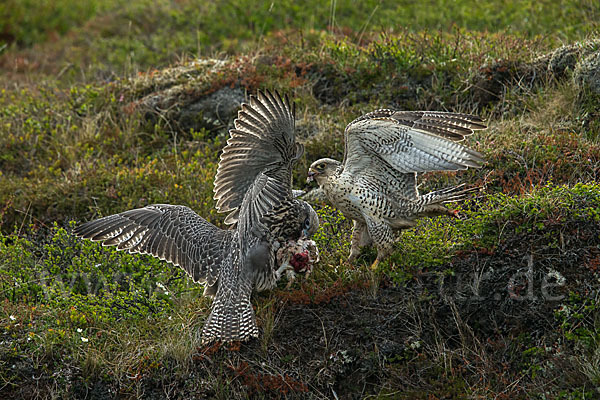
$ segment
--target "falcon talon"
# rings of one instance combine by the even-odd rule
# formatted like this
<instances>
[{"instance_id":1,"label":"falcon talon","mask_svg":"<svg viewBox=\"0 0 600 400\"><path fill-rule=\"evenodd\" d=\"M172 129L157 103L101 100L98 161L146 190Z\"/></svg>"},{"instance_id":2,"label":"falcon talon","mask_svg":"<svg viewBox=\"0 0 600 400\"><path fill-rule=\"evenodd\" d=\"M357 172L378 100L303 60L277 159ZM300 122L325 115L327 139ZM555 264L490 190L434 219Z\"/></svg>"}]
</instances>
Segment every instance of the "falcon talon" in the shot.
<instances>
[{"instance_id":1,"label":"falcon talon","mask_svg":"<svg viewBox=\"0 0 600 400\"><path fill-rule=\"evenodd\" d=\"M459 211L459 210L454 209L456 210L449 210L449 215L453 217L458 219L462 219L462 217Z\"/></svg>"},{"instance_id":2,"label":"falcon talon","mask_svg":"<svg viewBox=\"0 0 600 400\"><path fill-rule=\"evenodd\" d=\"M376 259L372 264L370 267L371 270L375 271L377 268L380 261L379 259Z\"/></svg>"}]
</instances>

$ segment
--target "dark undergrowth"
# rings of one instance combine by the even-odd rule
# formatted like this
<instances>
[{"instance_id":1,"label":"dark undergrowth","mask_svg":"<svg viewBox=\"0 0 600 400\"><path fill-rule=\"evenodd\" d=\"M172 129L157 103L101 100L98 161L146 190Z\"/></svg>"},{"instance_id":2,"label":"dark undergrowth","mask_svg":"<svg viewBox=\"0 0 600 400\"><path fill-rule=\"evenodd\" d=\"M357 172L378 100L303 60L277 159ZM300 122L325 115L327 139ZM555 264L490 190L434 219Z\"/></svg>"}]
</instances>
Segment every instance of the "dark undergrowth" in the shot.
<instances>
[{"instance_id":1,"label":"dark undergrowth","mask_svg":"<svg viewBox=\"0 0 600 400\"><path fill-rule=\"evenodd\" d=\"M598 380L598 288L600 249L600 187L580 184L573 186L546 186L520 198L500 195L465 205L463 220L429 219L401 236L395 256L375 273L366 268L375 255L367 252L359 259L359 269L336 261L339 253L347 254L347 229L331 209L322 210L325 223L317 239L324 257L316 272L292 286L254 297L261 338L247 344L197 347L197 335L210 305L180 271L149 257L132 256L73 238L68 228L35 229L4 236L1 245L3 264L0 287L3 298L2 371L3 392L16 398L56 396L104 398L113 396L161 398L166 395L228 398L249 396L327 398L336 395L342 398L392 395L402 398L445 398L459 396L513 398L593 398Z\"/></svg>"}]
</instances>

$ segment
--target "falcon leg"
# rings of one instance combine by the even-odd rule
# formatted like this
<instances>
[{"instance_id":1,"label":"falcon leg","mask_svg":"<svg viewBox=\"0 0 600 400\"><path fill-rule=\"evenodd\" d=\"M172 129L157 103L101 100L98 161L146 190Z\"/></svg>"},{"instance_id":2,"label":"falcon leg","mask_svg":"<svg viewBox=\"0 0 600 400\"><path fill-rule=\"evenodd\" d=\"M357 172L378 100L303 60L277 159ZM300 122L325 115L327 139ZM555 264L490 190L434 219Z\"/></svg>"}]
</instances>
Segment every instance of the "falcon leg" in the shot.
<instances>
[{"instance_id":1,"label":"falcon leg","mask_svg":"<svg viewBox=\"0 0 600 400\"><path fill-rule=\"evenodd\" d=\"M359 256L361 247L369 245L372 241L367 231L367 225L354 219L354 224L351 239L351 251L348 260L351 263Z\"/></svg>"},{"instance_id":2,"label":"falcon leg","mask_svg":"<svg viewBox=\"0 0 600 400\"><path fill-rule=\"evenodd\" d=\"M378 264L392 253L393 247L395 240L394 234L392 228L385 222L367 218L366 223L369 236L371 237L377 248L377 257L375 261L371 266L372 269L377 268Z\"/></svg>"},{"instance_id":3,"label":"falcon leg","mask_svg":"<svg viewBox=\"0 0 600 400\"><path fill-rule=\"evenodd\" d=\"M445 206L443 204L435 203L434 204L430 204L426 205L423 211L417 215L422 216L432 216L430 217L441 215L450 215L454 216L454 213Z\"/></svg>"}]
</instances>

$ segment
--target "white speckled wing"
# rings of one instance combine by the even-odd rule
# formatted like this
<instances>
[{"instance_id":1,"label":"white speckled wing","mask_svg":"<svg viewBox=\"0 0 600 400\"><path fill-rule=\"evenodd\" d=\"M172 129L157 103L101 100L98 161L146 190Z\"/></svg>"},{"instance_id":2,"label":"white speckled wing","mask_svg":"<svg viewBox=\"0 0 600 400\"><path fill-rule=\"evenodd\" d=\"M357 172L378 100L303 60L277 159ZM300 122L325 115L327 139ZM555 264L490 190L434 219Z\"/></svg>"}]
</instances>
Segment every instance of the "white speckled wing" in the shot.
<instances>
[{"instance_id":1,"label":"white speckled wing","mask_svg":"<svg viewBox=\"0 0 600 400\"><path fill-rule=\"evenodd\" d=\"M217 202L216 207L221 212L230 212L225 221L229 224L237 223L239 217L240 207L247 191L260 186L255 184L255 179L264 179L262 175L279 182L279 187L272 191L276 186L271 184L264 185L261 193L254 193L255 196L262 196L260 210L264 211L271 208L281 196L280 189L284 189L286 198L292 198L291 181L291 171L293 164L303 153L303 146L295 142L295 110L286 96L282 98L278 93L273 94L258 92L257 97L251 96L249 104L243 104L234 123L236 127L230 131L230 138L222 153L214 183L214 198Z\"/></svg>"},{"instance_id":2,"label":"white speckled wing","mask_svg":"<svg viewBox=\"0 0 600 400\"><path fill-rule=\"evenodd\" d=\"M358 118L347 126L345 134L346 145L344 168L355 174L364 172L375 163L385 163L400 173L466 169L468 167L480 167L484 161L481 154L456 142L472 133L474 129L481 129L485 127L477 117L466 114L431 112L395 112L391 110L378 110Z\"/></svg>"},{"instance_id":3,"label":"white speckled wing","mask_svg":"<svg viewBox=\"0 0 600 400\"><path fill-rule=\"evenodd\" d=\"M80 237L101 242L105 245L114 245L119 250L127 250L131 253L149 254L183 268L196 282L205 282L209 285L215 284L224 256L229 250L234 232L223 230L211 224L187 207L177 205L155 204L143 208L131 210L84 223L75 228L74 233Z\"/></svg>"}]
</instances>

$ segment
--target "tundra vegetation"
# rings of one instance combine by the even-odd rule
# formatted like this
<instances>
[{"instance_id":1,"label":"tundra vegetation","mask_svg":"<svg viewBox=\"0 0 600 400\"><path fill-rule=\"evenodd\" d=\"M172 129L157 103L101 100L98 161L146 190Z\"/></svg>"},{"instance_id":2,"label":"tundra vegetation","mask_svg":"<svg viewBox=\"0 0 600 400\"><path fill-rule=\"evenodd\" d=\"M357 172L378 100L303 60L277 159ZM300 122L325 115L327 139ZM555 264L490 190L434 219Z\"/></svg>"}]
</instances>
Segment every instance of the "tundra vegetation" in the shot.
<instances>
[{"instance_id":1,"label":"tundra vegetation","mask_svg":"<svg viewBox=\"0 0 600 400\"><path fill-rule=\"evenodd\" d=\"M589 399L600 397L600 71L599 2L433 0L426 3L375 1L292 2L124 0L39 2L7 0L0 8L0 398L414 398ZM276 89L296 99L298 136L306 145L306 153L294 172L295 187L307 190L306 171L312 161L324 157L342 158L344 126L358 115L379 108L446 110L481 114L490 127L470 137L466 143L487 157L484 169L423 175L422 192L463 181L482 190L458 208L460 218L427 218L400 234L395 253L374 272L369 269L376 251L367 248L353 266L348 264L350 224L338 211L316 199L322 226L316 236L322 259L310 276L253 297L261 338L248 343L200 347L197 338L211 304L181 270L151 257L125 254L72 236L74 223L154 203L184 204L220 227L224 217L215 213L211 190L217 163L240 102L259 89Z\"/></svg>"}]
</instances>

